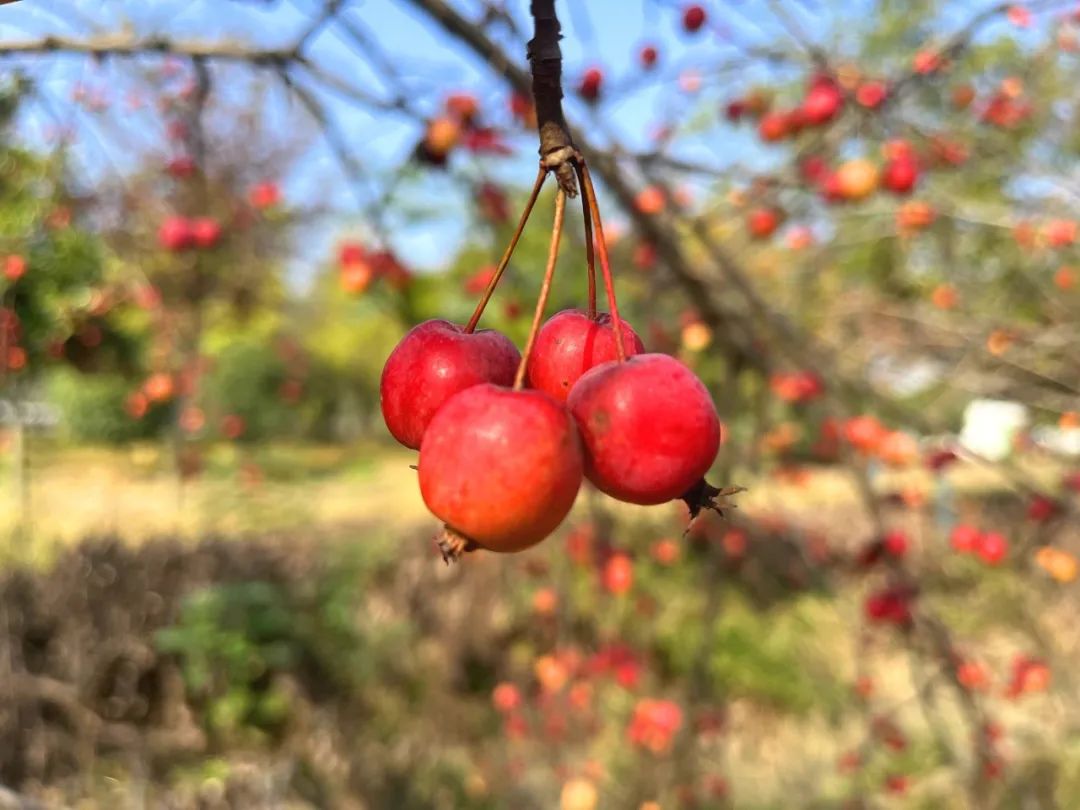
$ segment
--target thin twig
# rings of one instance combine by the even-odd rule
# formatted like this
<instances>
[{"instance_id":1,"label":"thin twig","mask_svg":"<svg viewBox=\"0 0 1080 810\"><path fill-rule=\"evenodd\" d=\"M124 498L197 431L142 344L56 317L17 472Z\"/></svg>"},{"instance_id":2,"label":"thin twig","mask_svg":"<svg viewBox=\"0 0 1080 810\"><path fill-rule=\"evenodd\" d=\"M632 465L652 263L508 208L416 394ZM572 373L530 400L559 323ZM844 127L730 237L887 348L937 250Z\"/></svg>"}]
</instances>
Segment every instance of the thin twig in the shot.
<instances>
[{"instance_id":1,"label":"thin twig","mask_svg":"<svg viewBox=\"0 0 1080 810\"><path fill-rule=\"evenodd\" d=\"M536 306L530 332L516 374L513 388L520 391L523 386L528 364L543 317L550 291L558 255L560 240L564 222L566 195L561 187L556 194L554 221L546 268Z\"/></svg>"},{"instance_id":2,"label":"thin twig","mask_svg":"<svg viewBox=\"0 0 1080 810\"><path fill-rule=\"evenodd\" d=\"M609 311L615 336L616 359L621 362L626 359L625 343L622 323L618 310L613 278L610 266L596 192L586 163L582 160L579 164L583 187L583 193L587 200L596 233L596 238L602 273L608 300Z\"/></svg>"},{"instance_id":3,"label":"thin twig","mask_svg":"<svg viewBox=\"0 0 1080 810\"><path fill-rule=\"evenodd\" d=\"M590 319L595 318L597 310L597 301L595 255L595 246L591 214L588 203L588 195L582 194L582 206L584 233L586 252L588 290L587 295L588 308L587 313ZM580 185L585 186L580 165L575 163L575 169Z\"/></svg>"},{"instance_id":4,"label":"thin twig","mask_svg":"<svg viewBox=\"0 0 1080 810\"><path fill-rule=\"evenodd\" d=\"M489 281L473 313L465 327L465 332L470 334L474 331L512 256L533 209L548 173L546 169L541 167L538 172L536 179L517 226L503 255L492 277Z\"/></svg>"}]
</instances>

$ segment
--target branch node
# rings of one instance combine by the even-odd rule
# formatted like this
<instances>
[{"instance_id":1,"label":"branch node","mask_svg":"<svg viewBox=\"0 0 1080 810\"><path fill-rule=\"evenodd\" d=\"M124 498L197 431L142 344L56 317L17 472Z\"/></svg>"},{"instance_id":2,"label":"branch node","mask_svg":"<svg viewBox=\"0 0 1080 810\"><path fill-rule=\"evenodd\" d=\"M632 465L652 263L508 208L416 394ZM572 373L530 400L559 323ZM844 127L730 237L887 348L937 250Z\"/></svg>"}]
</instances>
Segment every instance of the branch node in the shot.
<instances>
[{"instance_id":1,"label":"branch node","mask_svg":"<svg viewBox=\"0 0 1080 810\"><path fill-rule=\"evenodd\" d=\"M571 146L563 146L541 156L541 166L550 171L554 172L560 189L572 198L577 196L576 174L574 164L578 157L578 151Z\"/></svg>"}]
</instances>

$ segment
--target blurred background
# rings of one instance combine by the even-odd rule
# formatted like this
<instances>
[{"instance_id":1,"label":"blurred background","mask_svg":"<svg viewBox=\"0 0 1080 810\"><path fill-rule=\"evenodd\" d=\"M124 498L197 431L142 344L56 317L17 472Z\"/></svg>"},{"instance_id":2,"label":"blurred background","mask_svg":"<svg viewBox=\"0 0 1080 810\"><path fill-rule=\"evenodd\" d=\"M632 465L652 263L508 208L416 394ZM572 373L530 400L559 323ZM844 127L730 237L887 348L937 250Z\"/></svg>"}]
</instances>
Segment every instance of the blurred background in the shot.
<instances>
[{"instance_id":1,"label":"blurred background","mask_svg":"<svg viewBox=\"0 0 1080 810\"><path fill-rule=\"evenodd\" d=\"M408 452L393 442L379 416L378 379L385 357L411 325L434 316L465 322L511 235L536 172L537 144L524 49L533 27L525 0L31 0L0 5L0 809L50 807L662 810L685 808L1074 808L1080 806L1077 494L1080 490L1079 7L1074 0L998 3L974 0L560 0L567 116L597 180L621 308L650 350L675 354L707 382L726 429L712 482L745 487L725 516L621 505L587 488L559 533L522 555L471 554L452 567L442 563ZM546 255L554 192L546 189L483 322L524 344ZM571 207L549 313L585 303L585 240L576 201Z\"/></svg>"}]
</instances>

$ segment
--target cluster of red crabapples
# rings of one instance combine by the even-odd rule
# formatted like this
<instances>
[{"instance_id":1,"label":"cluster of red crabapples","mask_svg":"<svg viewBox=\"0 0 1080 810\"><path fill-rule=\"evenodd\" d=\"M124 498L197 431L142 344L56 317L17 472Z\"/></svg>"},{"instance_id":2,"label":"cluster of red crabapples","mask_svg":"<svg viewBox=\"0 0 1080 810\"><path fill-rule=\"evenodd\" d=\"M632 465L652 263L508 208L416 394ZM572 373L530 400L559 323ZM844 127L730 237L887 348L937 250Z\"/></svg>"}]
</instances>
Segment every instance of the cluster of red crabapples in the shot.
<instances>
[{"instance_id":1,"label":"cluster of red crabapples","mask_svg":"<svg viewBox=\"0 0 1080 810\"><path fill-rule=\"evenodd\" d=\"M717 456L721 437L720 423L709 392L691 370L670 355L646 353L639 337L619 316L595 191L587 167L579 156L574 165L582 190L589 286L588 309L567 309L542 322L557 259L567 193L558 190L549 256L528 339L522 354L503 333L475 327L505 270L547 176L542 166L514 235L468 323L462 326L443 320L429 320L413 328L388 357L381 379L381 407L388 429L401 444L419 450L418 473L421 494L430 511L446 524L439 545L448 560L476 547L498 552L519 552L543 540L561 524L574 503L584 477L607 495L625 502L650 506L682 498L694 514L721 493L702 478ZM594 249L599 256L610 313L597 312Z\"/></svg>"}]
</instances>

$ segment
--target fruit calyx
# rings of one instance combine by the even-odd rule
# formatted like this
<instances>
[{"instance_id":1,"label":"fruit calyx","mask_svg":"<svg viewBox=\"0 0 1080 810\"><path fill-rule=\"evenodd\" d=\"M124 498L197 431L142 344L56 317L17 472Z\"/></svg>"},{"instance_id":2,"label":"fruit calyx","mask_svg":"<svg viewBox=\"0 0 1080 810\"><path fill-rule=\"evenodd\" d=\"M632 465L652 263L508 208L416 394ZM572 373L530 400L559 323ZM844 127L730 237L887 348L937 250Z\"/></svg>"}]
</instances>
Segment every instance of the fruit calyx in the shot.
<instances>
[{"instance_id":1,"label":"fruit calyx","mask_svg":"<svg viewBox=\"0 0 1080 810\"><path fill-rule=\"evenodd\" d=\"M745 491L746 487L738 486L733 486L718 488L708 483L703 477L678 499L686 503L689 510L690 520L686 531L689 531L690 526L703 510L707 509L716 512L721 518L725 517L724 508L735 508L735 504L718 503L717 498L726 498Z\"/></svg>"},{"instance_id":2,"label":"fruit calyx","mask_svg":"<svg viewBox=\"0 0 1080 810\"><path fill-rule=\"evenodd\" d=\"M463 554L480 549L479 545L462 533L445 523L443 529L435 541L444 561L448 565L457 561Z\"/></svg>"}]
</instances>

